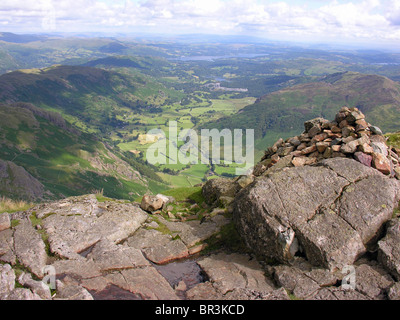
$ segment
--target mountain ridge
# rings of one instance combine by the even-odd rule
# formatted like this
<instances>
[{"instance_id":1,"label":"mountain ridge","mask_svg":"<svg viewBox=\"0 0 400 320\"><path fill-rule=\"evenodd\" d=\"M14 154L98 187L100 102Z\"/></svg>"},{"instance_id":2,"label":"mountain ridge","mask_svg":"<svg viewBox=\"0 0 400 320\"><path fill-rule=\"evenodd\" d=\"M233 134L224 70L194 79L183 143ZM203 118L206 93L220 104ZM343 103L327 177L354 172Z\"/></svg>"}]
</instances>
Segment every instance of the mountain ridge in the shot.
<instances>
[{"instance_id":1,"label":"mountain ridge","mask_svg":"<svg viewBox=\"0 0 400 320\"><path fill-rule=\"evenodd\" d=\"M346 105L354 106L361 110L372 122L387 132L398 130L400 121L400 84L385 77L376 75L369 75L353 72L344 72L325 76L318 81L297 85L267 94L257 99L255 103L242 109L236 114L228 118L226 117L208 124L207 128L213 126L220 128L255 128L255 139L264 139L268 133L283 134L287 131L301 131L303 124L307 119L319 117L328 118L334 117L337 110ZM267 143L273 143L272 139Z\"/></svg>"},{"instance_id":2,"label":"mountain ridge","mask_svg":"<svg viewBox=\"0 0 400 320\"><path fill-rule=\"evenodd\" d=\"M138 172L134 165L142 166L134 159L128 159L110 148L104 143L93 135L80 131L69 124L58 114L46 111L27 103L18 103L12 105L0 104L0 158L15 170L2 170L9 173L4 175L4 186L0 187L0 191L13 198L55 199L73 195L103 190L104 194L110 197L132 199L142 194L152 186L158 189L162 186L160 182ZM19 171L28 180L32 177L43 186L43 192L36 193L30 186L36 188L34 183L27 185L25 192L18 192L20 188L12 182L13 172ZM152 169L144 170L138 169L142 172L146 173Z\"/></svg>"}]
</instances>

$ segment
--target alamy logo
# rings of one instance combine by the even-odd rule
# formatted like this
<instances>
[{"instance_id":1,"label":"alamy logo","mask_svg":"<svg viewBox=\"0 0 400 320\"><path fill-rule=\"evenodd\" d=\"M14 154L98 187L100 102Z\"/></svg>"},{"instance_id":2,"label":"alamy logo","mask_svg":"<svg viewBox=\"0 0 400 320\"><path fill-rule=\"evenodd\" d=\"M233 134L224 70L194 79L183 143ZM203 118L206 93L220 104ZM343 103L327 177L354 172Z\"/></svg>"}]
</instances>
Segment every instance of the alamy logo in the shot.
<instances>
[{"instance_id":1,"label":"alamy logo","mask_svg":"<svg viewBox=\"0 0 400 320\"><path fill-rule=\"evenodd\" d=\"M341 287L345 290L355 290L356 288L356 271L354 266L351 266L347 265L343 267L342 272L345 276L343 277Z\"/></svg>"},{"instance_id":2,"label":"alamy logo","mask_svg":"<svg viewBox=\"0 0 400 320\"><path fill-rule=\"evenodd\" d=\"M233 164L238 165L235 170L236 175L242 175L247 174L254 165L254 129L245 129L245 136L242 129L224 129L220 131L217 129L201 129L200 134L192 129L183 129L178 133L177 121L169 121L168 134L160 129L151 129L146 135L146 139L147 143L152 143L147 150L146 154L146 158L149 163L155 165L178 164L219 164L223 163L227 165ZM245 145L242 144L245 139Z\"/></svg>"}]
</instances>

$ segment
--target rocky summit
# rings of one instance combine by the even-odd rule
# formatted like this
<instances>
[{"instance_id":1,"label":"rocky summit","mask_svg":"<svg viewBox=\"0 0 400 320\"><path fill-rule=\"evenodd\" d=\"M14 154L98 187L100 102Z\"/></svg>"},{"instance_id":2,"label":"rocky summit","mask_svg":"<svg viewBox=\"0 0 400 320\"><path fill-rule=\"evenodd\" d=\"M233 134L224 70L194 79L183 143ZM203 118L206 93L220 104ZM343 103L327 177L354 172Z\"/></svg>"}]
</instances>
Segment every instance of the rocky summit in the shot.
<instances>
[{"instance_id":1,"label":"rocky summit","mask_svg":"<svg viewBox=\"0 0 400 320\"><path fill-rule=\"evenodd\" d=\"M64 299L72 300L115 299L179 299L198 282L189 282L187 287L183 281L180 286L168 277L164 277L161 267L169 262L191 257L206 247L203 241L218 233L221 227L229 223L228 219L220 215L201 223L196 217L183 221L175 219L166 219L161 215L152 214L142 210L140 204L110 199L100 202L94 194L41 204L27 211L10 214L6 213L0 215L0 298L9 300ZM200 270L192 276L200 278Z\"/></svg>"},{"instance_id":2,"label":"rocky summit","mask_svg":"<svg viewBox=\"0 0 400 320\"><path fill-rule=\"evenodd\" d=\"M255 181L250 185L236 194L233 204L233 212L236 225L249 246L259 255L286 263L290 261L297 255L302 255L312 264L334 271L352 264L364 255L377 250L377 242L385 233L387 221L391 220L400 199L399 165L398 150L387 145L386 140L379 128L373 126L366 122L363 113L356 108L343 107L332 122L319 117L304 123L305 131L301 135L285 140L279 140L265 152L265 156L254 168Z\"/></svg>"},{"instance_id":3,"label":"rocky summit","mask_svg":"<svg viewBox=\"0 0 400 320\"><path fill-rule=\"evenodd\" d=\"M356 108L343 107L332 122L319 117L304 123L305 130L301 135L284 140L280 139L265 151L265 155L254 168L252 175L233 179L217 179L207 182L203 188L204 197L211 203L227 204L237 229L251 251L259 260L267 263L268 274L274 279L276 285L283 287L297 298L308 299L398 299L398 291L400 247L398 209L400 197L399 164L399 150L387 145L386 140L380 129L366 122L364 115ZM351 269L355 280L352 290L342 291L343 287L339 285L338 275L348 274Z\"/></svg>"},{"instance_id":4,"label":"rocky summit","mask_svg":"<svg viewBox=\"0 0 400 320\"><path fill-rule=\"evenodd\" d=\"M96 195L86 195L40 204L26 211L0 214L0 299L23 300L161 299L166 300L190 299L197 300L286 300L293 299L316 300L400 300L400 223L398 206L400 198L399 163L399 150L388 145L380 129L367 123L363 114L356 108L350 109L343 107L333 121L318 118L306 122L304 133L286 140L280 139L269 149L250 175L232 179L224 178L211 179L199 188L195 198L178 201L171 196L146 194L140 203L111 199Z\"/></svg>"}]
</instances>

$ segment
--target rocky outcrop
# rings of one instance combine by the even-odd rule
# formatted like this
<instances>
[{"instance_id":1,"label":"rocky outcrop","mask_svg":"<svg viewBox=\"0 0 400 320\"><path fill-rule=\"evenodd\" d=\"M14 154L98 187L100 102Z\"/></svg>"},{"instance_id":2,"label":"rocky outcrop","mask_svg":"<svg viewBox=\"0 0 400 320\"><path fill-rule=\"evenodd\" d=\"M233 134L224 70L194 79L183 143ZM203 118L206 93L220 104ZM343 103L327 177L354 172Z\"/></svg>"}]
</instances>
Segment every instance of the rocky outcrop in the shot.
<instances>
[{"instance_id":1,"label":"rocky outcrop","mask_svg":"<svg viewBox=\"0 0 400 320\"><path fill-rule=\"evenodd\" d=\"M399 165L399 150L386 144L386 140L380 129L367 123L363 114L356 108L343 107L332 122L319 117L304 123L305 130L301 135L284 140L280 139L266 151L264 156L254 168L252 175L239 177L235 179L215 179L206 183L203 188L203 194L209 204L215 206L226 205L231 212L237 229L251 251L262 261L266 262L268 273L275 286L285 288L291 298L335 300L350 299L397 299L399 274L399 221L395 214L400 198ZM214 283L198 285L203 291L190 290L203 297L207 291L212 297L218 297L215 288L217 282L214 278ZM344 270L353 270L357 282L349 288L346 284L347 279ZM271 261L275 267L267 266Z\"/></svg>"},{"instance_id":2,"label":"rocky outcrop","mask_svg":"<svg viewBox=\"0 0 400 320\"><path fill-rule=\"evenodd\" d=\"M209 281L199 284L187 292L188 299L195 300L288 300L289 298L286 291L281 288L276 287L270 279L266 278L262 267L258 262L247 255L243 254L232 254L218 253L197 261L207 275Z\"/></svg>"},{"instance_id":3,"label":"rocky outcrop","mask_svg":"<svg viewBox=\"0 0 400 320\"><path fill-rule=\"evenodd\" d=\"M351 264L365 252L370 244L379 237L385 222L389 220L400 198L400 184L397 180L388 178L375 169L369 168L353 160L345 158L323 160L319 165L289 168L259 178L250 186L244 189L236 196L234 204L234 219L239 230L248 244L257 254L284 262L291 260L301 249L309 260L315 264L331 269L340 268L347 264Z\"/></svg>"},{"instance_id":4,"label":"rocky outcrop","mask_svg":"<svg viewBox=\"0 0 400 320\"><path fill-rule=\"evenodd\" d=\"M140 208L140 204L114 200L99 202L95 195L86 195L38 205L25 212L7 213L0 214L0 261L5 264L0 266L0 299L43 299L82 300L105 299L180 299L182 296L157 269L156 266L188 257L203 250L206 246L205 240L217 233L230 220L220 215L202 222L193 215L191 221L171 221L159 214L147 213ZM14 270L22 274L17 277ZM192 287L187 287L184 292Z\"/></svg>"},{"instance_id":5,"label":"rocky outcrop","mask_svg":"<svg viewBox=\"0 0 400 320\"><path fill-rule=\"evenodd\" d=\"M29 220L23 219L16 227L13 235L14 249L15 255L22 264L29 268L31 272L40 278L44 277L43 270L47 263L47 256L44 243L40 235L36 231Z\"/></svg>"},{"instance_id":6,"label":"rocky outcrop","mask_svg":"<svg viewBox=\"0 0 400 320\"><path fill-rule=\"evenodd\" d=\"M388 224L386 236L378 242L378 259L391 273L397 281L400 281L400 219L394 219Z\"/></svg>"},{"instance_id":7,"label":"rocky outcrop","mask_svg":"<svg viewBox=\"0 0 400 320\"><path fill-rule=\"evenodd\" d=\"M27 199L39 199L44 197L45 191L44 185L31 175L22 167L17 165L10 161L4 161L0 159L0 193L4 195L9 195L15 197L17 194L20 198Z\"/></svg>"},{"instance_id":8,"label":"rocky outcrop","mask_svg":"<svg viewBox=\"0 0 400 320\"><path fill-rule=\"evenodd\" d=\"M265 174L287 167L293 166L297 167L314 164L324 159L340 157L352 158L366 166L375 168L384 174L394 177L399 167L399 149L386 146L386 140L380 129L366 122L364 114L356 108L351 108L343 107L332 121L321 118L312 119L304 123L305 130L301 135L290 138L285 141L281 138L265 151L265 155L255 167L253 172L256 177Z\"/></svg>"}]
</instances>

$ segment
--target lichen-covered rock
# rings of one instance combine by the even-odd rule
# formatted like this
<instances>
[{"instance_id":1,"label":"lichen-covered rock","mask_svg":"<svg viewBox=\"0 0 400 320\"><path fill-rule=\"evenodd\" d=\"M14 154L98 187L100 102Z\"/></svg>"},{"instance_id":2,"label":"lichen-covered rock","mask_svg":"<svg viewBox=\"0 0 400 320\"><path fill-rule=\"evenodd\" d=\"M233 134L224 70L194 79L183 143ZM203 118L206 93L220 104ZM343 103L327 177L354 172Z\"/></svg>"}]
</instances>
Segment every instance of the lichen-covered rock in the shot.
<instances>
[{"instance_id":1,"label":"lichen-covered rock","mask_svg":"<svg viewBox=\"0 0 400 320\"><path fill-rule=\"evenodd\" d=\"M10 218L8 213L4 213L0 214L0 232L4 230L9 229L11 226Z\"/></svg>"},{"instance_id":2,"label":"lichen-covered rock","mask_svg":"<svg viewBox=\"0 0 400 320\"><path fill-rule=\"evenodd\" d=\"M50 290L50 287L47 285L42 281L37 281L33 280L31 275L27 273L22 273L18 278L18 282L25 287L29 288L31 291L41 297L41 299L48 300L52 298Z\"/></svg>"},{"instance_id":3,"label":"lichen-covered rock","mask_svg":"<svg viewBox=\"0 0 400 320\"><path fill-rule=\"evenodd\" d=\"M38 199L43 198L45 191L44 185L35 178L22 167L17 165L10 161L4 161L0 159L0 193L3 195L9 195L18 194L21 198L30 199Z\"/></svg>"},{"instance_id":4,"label":"lichen-covered rock","mask_svg":"<svg viewBox=\"0 0 400 320\"><path fill-rule=\"evenodd\" d=\"M204 185L202 189L202 193L205 199L206 203L211 205L217 203L220 197L234 197L239 189L239 186L233 180L225 178L218 178L214 179L209 179Z\"/></svg>"},{"instance_id":5,"label":"lichen-covered rock","mask_svg":"<svg viewBox=\"0 0 400 320\"><path fill-rule=\"evenodd\" d=\"M15 253L20 263L25 266L34 273L37 277L42 278L44 274L43 270L47 263L47 258L46 247L40 235L34 228L30 220L24 219L15 227L14 236L14 247Z\"/></svg>"},{"instance_id":6,"label":"lichen-covered rock","mask_svg":"<svg viewBox=\"0 0 400 320\"><path fill-rule=\"evenodd\" d=\"M394 208L397 207L400 194L400 186L397 180L386 177L377 171L351 159L343 158L325 159L318 166L292 167L264 176L258 177L255 182L237 194L233 206L233 217L239 231L246 242L257 254L284 262L290 261L299 249L303 250L308 259L313 263L330 269L341 268L347 264L351 264L366 251L366 246L379 236L384 223L390 219Z\"/></svg>"},{"instance_id":7,"label":"lichen-covered rock","mask_svg":"<svg viewBox=\"0 0 400 320\"><path fill-rule=\"evenodd\" d=\"M387 270L400 282L400 219L397 218L390 221L388 225L386 235L383 239L378 242L378 259Z\"/></svg>"},{"instance_id":8,"label":"lichen-covered rock","mask_svg":"<svg viewBox=\"0 0 400 320\"><path fill-rule=\"evenodd\" d=\"M136 232L132 237L128 238L127 243L129 246L137 249L143 252L147 259L157 264L162 264L178 259L186 257L189 255L188 249L184 243L179 239L174 240L171 235L163 234L156 230L152 229L148 230L142 229Z\"/></svg>"},{"instance_id":9,"label":"lichen-covered rock","mask_svg":"<svg viewBox=\"0 0 400 320\"><path fill-rule=\"evenodd\" d=\"M232 254L218 253L202 259L197 262L207 275L208 281L197 285L186 292L186 295L189 300L283 300L290 300L287 292L282 288L276 288L272 281L265 276L265 272L261 266L256 260L245 254Z\"/></svg>"},{"instance_id":10,"label":"lichen-covered rock","mask_svg":"<svg viewBox=\"0 0 400 320\"><path fill-rule=\"evenodd\" d=\"M342 194L341 198L337 205L337 209L338 215L344 219L360 236L364 244L375 243L383 231L383 227L386 222L391 219L394 210L398 205L400 194L400 185L398 180L392 179L388 179L381 175L374 175L356 182L346 187Z\"/></svg>"},{"instance_id":11,"label":"lichen-covered rock","mask_svg":"<svg viewBox=\"0 0 400 320\"><path fill-rule=\"evenodd\" d=\"M357 291L374 300L381 300L385 299L390 288L393 286L394 282L390 275L378 266L372 266L368 264L364 263L355 268L355 282L356 286L355 288Z\"/></svg>"},{"instance_id":12,"label":"lichen-covered rock","mask_svg":"<svg viewBox=\"0 0 400 320\"><path fill-rule=\"evenodd\" d=\"M95 210L91 215L83 215L77 211L70 211L70 214L64 214L64 210L43 217L43 226L48 235L51 252L63 257L70 259L82 259L79 253L92 246L103 238L113 242L118 243L127 238L137 230L147 219L147 214L135 205L124 203L119 203L105 202L101 210ZM93 203L86 208L92 208Z\"/></svg>"},{"instance_id":13,"label":"lichen-covered rock","mask_svg":"<svg viewBox=\"0 0 400 320\"><path fill-rule=\"evenodd\" d=\"M101 271L105 272L114 270L134 268L137 267L149 266L150 262L146 260L140 250L126 246L116 244L109 240L103 239L95 244L86 258L91 259L98 265Z\"/></svg>"},{"instance_id":14,"label":"lichen-covered rock","mask_svg":"<svg viewBox=\"0 0 400 320\"><path fill-rule=\"evenodd\" d=\"M274 287L271 281L267 279L259 263L255 260L250 260L249 255L220 253L197 261L198 263L215 287L223 294L236 288L248 289L260 292L269 292L273 291Z\"/></svg>"},{"instance_id":15,"label":"lichen-covered rock","mask_svg":"<svg viewBox=\"0 0 400 320\"><path fill-rule=\"evenodd\" d=\"M1 265L0 263L0 299L4 299L14 290L15 286L15 281L16 277L14 271L9 264Z\"/></svg>"},{"instance_id":16,"label":"lichen-covered rock","mask_svg":"<svg viewBox=\"0 0 400 320\"><path fill-rule=\"evenodd\" d=\"M389 300L400 300L400 282L396 282L389 290L388 295Z\"/></svg>"},{"instance_id":17,"label":"lichen-covered rock","mask_svg":"<svg viewBox=\"0 0 400 320\"><path fill-rule=\"evenodd\" d=\"M56 300L94 300L92 295L84 288L82 286L74 285L59 285L57 288L57 293Z\"/></svg>"},{"instance_id":18,"label":"lichen-covered rock","mask_svg":"<svg viewBox=\"0 0 400 320\"><path fill-rule=\"evenodd\" d=\"M300 225L296 234L302 247L304 248L308 260L313 264L322 266L329 269L341 268L356 261L366 250L361 238L357 232L342 218L329 209L321 212L305 223Z\"/></svg>"}]
</instances>

